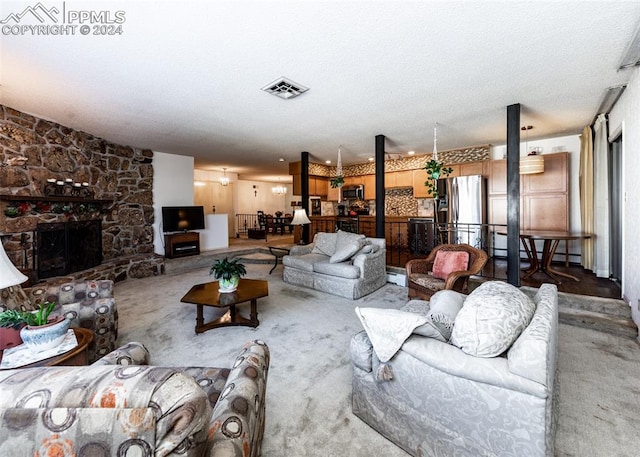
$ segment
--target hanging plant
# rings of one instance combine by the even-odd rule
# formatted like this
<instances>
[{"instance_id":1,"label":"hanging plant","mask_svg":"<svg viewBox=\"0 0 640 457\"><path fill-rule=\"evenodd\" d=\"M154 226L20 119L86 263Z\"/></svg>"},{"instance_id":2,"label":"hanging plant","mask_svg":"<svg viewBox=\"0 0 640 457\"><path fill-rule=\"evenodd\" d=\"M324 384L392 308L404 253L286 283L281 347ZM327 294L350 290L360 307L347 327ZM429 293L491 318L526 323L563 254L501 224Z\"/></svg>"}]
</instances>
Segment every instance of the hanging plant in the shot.
<instances>
[{"instance_id":1,"label":"hanging plant","mask_svg":"<svg viewBox=\"0 0 640 457\"><path fill-rule=\"evenodd\" d=\"M330 180L330 184L331 188L341 188L344 184L344 177L340 175L339 175L337 176L336 176Z\"/></svg>"},{"instance_id":2,"label":"hanging plant","mask_svg":"<svg viewBox=\"0 0 640 457\"><path fill-rule=\"evenodd\" d=\"M429 179L424 183L427 188L428 192L433 198L437 200L439 196L439 193L437 187L437 181L440 177L444 178L454 171L451 167L445 167L443 162L438 161L437 144L437 121L434 125L434 142L432 159L427 162L424 168L426 171ZM437 211L436 216L437 218Z\"/></svg>"},{"instance_id":3,"label":"hanging plant","mask_svg":"<svg viewBox=\"0 0 640 457\"><path fill-rule=\"evenodd\" d=\"M341 188L344 184L344 179L342 170L341 155L341 144L338 149L337 163L336 170L336 176L330 180L330 184L331 188Z\"/></svg>"},{"instance_id":4,"label":"hanging plant","mask_svg":"<svg viewBox=\"0 0 640 457\"><path fill-rule=\"evenodd\" d=\"M445 167L443 162L440 162L434 159L432 159L426 163L424 168L426 171L428 176L428 180L424 183L427 188L428 194L432 196L434 199L438 199L439 193L437 187L437 179L446 177L454 171L451 167Z\"/></svg>"}]
</instances>

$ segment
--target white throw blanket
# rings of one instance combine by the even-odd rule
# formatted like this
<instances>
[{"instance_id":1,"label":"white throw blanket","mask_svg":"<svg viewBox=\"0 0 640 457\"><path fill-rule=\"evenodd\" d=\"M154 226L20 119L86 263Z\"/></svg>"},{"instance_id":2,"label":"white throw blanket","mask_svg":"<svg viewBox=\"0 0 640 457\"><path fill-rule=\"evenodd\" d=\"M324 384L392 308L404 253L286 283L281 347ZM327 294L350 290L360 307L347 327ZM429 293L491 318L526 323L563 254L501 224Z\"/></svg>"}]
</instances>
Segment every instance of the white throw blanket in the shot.
<instances>
[{"instance_id":1,"label":"white throw blanket","mask_svg":"<svg viewBox=\"0 0 640 457\"><path fill-rule=\"evenodd\" d=\"M390 360L400 348L404 342L412 333L415 328L426 323L427 319L425 316L393 309L363 308L356 307L355 311L361 322L372 344L374 350L380 361L384 363Z\"/></svg>"}]
</instances>

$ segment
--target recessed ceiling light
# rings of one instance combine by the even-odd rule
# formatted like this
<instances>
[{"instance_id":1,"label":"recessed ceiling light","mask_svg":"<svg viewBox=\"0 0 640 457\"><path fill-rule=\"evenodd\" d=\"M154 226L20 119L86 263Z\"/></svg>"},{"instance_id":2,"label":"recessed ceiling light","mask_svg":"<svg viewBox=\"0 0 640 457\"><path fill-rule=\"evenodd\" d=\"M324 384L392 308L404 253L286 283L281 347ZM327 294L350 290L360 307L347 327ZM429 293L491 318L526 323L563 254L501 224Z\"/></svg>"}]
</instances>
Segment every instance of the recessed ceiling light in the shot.
<instances>
[{"instance_id":1,"label":"recessed ceiling light","mask_svg":"<svg viewBox=\"0 0 640 457\"><path fill-rule=\"evenodd\" d=\"M410 152L409 150L407 154L410 155L414 155L415 153L415 151L411 150Z\"/></svg>"},{"instance_id":2,"label":"recessed ceiling light","mask_svg":"<svg viewBox=\"0 0 640 457\"><path fill-rule=\"evenodd\" d=\"M281 157L277 160L280 162L285 162L285 159Z\"/></svg>"},{"instance_id":3,"label":"recessed ceiling light","mask_svg":"<svg viewBox=\"0 0 640 457\"><path fill-rule=\"evenodd\" d=\"M331 162L331 160L326 160L325 162L326 164L330 164Z\"/></svg>"},{"instance_id":4,"label":"recessed ceiling light","mask_svg":"<svg viewBox=\"0 0 640 457\"><path fill-rule=\"evenodd\" d=\"M369 157L368 160L368 161L372 162L370 161L374 161L374 158L373 157Z\"/></svg>"}]
</instances>

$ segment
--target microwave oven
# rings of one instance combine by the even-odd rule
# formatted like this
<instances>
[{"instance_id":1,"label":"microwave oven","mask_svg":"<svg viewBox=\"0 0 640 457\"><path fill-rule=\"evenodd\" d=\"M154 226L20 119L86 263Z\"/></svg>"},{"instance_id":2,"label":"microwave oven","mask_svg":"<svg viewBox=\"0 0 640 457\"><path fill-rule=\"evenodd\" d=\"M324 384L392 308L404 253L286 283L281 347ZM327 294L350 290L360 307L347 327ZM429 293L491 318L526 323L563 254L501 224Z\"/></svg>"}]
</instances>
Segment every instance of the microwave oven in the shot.
<instances>
[{"instance_id":1,"label":"microwave oven","mask_svg":"<svg viewBox=\"0 0 640 457\"><path fill-rule=\"evenodd\" d=\"M342 186L342 198L345 200L357 199L364 200L364 185L352 185L350 186Z\"/></svg>"}]
</instances>

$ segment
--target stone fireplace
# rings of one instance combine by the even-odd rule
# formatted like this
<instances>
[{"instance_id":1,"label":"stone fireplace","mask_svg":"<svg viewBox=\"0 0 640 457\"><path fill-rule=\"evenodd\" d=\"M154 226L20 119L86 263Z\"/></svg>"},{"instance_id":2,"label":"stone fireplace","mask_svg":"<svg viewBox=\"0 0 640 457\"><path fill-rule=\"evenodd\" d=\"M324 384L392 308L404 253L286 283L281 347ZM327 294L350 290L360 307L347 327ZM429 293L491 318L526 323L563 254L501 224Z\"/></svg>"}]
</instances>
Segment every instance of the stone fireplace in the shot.
<instances>
[{"instance_id":1,"label":"stone fireplace","mask_svg":"<svg viewBox=\"0 0 640 457\"><path fill-rule=\"evenodd\" d=\"M153 151L110 143L104 139L0 105L0 186L0 233L5 250L16 266L37 279L54 277L121 280L130 277L143 277L161 273L163 269L163 259L153 253ZM71 186L71 192L50 193L51 182Z\"/></svg>"},{"instance_id":2,"label":"stone fireplace","mask_svg":"<svg viewBox=\"0 0 640 457\"><path fill-rule=\"evenodd\" d=\"M39 280L57 276L62 276L96 267L102 263L102 235L101 220L89 220L87 221L72 221L61 223L52 223L38 224L36 228L36 247L33 251L35 256L34 262Z\"/></svg>"}]
</instances>

